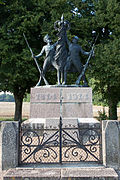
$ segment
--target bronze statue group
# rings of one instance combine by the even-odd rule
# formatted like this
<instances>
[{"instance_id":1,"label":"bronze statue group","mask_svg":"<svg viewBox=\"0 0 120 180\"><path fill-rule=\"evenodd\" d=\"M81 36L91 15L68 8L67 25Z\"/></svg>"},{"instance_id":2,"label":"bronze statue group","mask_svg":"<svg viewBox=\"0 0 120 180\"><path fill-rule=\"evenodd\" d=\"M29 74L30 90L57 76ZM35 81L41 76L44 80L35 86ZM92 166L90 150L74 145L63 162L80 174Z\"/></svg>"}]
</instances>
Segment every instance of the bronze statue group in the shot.
<instances>
[{"instance_id":1,"label":"bronze statue group","mask_svg":"<svg viewBox=\"0 0 120 180\"><path fill-rule=\"evenodd\" d=\"M76 86L79 86L81 79L83 82L83 86L88 86L85 75L85 72L90 59L93 54L93 49L89 52L84 51L78 43L79 38L76 36L73 37L72 42L71 42L68 40L66 31L70 28L69 22L65 20L64 19L63 14L60 21L56 21L54 25L55 28L58 32L58 41L54 44L53 45L51 39L48 34L43 39L46 44L38 55L34 56L34 55L30 47L31 52L40 73L40 78L37 84L38 87L41 83L41 81L42 77L44 81L47 86L49 84L45 77L46 71L50 69L51 65L52 66L57 70L57 81L58 85L66 85L67 81L67 73L72 69L73 65L74 67L79 73L80 74L78 78L75 83ZM45 52L45 58L43 66L43 69L40 68L38 64L36 59L42 56ZM88 60L84 67L82 63L81 64L80 53L81 53L88 56ZM28 45L29 47L29 45L26 39L25 39Z\"/></svg>"}]
</instances>

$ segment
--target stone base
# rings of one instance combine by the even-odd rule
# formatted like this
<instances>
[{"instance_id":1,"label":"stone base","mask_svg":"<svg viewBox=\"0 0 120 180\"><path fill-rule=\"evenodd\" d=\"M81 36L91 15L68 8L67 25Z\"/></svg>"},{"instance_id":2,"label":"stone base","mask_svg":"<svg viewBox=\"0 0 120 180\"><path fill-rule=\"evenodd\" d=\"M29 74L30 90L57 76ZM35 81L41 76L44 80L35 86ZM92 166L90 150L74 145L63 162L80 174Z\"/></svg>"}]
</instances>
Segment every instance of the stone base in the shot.
<instances>
[{"instance_id":1,"label":"stone base","mask_svg":"<svg viewBox=\"0 0 120 180\"><path fill-rule=\"evenodd\" d=\"M74 128L79 127L80 129L87 128L98 128L96 129L100 128L101 125L99 121L94 118L63 118L62 121L62 125L63 123L62 127L65 128ZM42 129L41 130L46 128L48 129L49 127L49 129L53 128L54 129L58 129L59 127L59 120L60 122L59 118L49 118L51 119L47 118L46 119L44 118L33 118L31 119L30 119L26 121L25 120L23 124L22 124L24 128L38 129Z\"/></svg>"},{"instance_id":2,"label":"stone base","mask_svg":"<svg viewBox=\"0 0 120 180\"><path fill-rule=\"evenodd\" d=\"M89 128L93 128L100 129L101 128L101 124L97 119L93 118L78 118L77 123L78 121L78 126L80 129L84 128L88 129Z\"/></svg>"},{"instance_id":3,"label":"stone base","mask_svg":"<svg viewBox=\"0 0 120 180\"><path fill-rule=\"evenodd\" d=\"M74 180L95 180L103 180L101 179L108 180L118 180L118 176L114 169L110 168L103 168L105 167L97 168L90 167L82 168L73 168L75 167L69 168L47 168L43 167L45 168L22 168L12 169L10 170L4 175L3 180L8 180L12 179L19 180L23 179L26 180L49 180L47 179L54 180L69 180L67 179Z\"/></svg>"},{"instance_id":4,"label":"stone base","mask_svg":"<svg viewBox=\"0 0 120 180\"><path fill-rule=\"evenodd\" d=\"M26 121L24 121L23 126L27 128L28 127L30 127L34 129L41 129L48 128L46 129L50 128L57 129L59 128L59 120L60 122L59 118L34 118L30 119ZM67 128L72 127L78 127L78 119L76 118L63 118L62 121L64 129L66 126Z\"/></svg>"},{"instance_id":5,"label":"stone base","mask_svg":"<svg viewBox=\"0 0 120 180\"><path fill-rule=\"evenodd\" d=\"M62 111L62 116L65 118L91 118L93 117L92 100L92 89L87 87L86 88L80 87L36 87L31 89L31 93L30 112L30 118L59 118L61 113L59 112ZM62 98L62 108L59 106L61 106L60 102L61 96Z\"/></svg>"}]
</instances>

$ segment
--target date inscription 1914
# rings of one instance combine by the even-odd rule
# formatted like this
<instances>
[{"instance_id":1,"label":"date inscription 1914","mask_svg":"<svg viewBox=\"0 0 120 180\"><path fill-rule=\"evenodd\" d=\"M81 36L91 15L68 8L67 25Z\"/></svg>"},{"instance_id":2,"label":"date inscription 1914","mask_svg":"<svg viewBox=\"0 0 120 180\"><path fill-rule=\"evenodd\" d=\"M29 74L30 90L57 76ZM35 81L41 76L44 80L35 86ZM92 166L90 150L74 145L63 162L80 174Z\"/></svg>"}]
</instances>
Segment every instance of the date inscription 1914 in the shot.
<instances>
[{"instance_id":1,"label":"date inscription 1914","mask_svg":"<svg viewBox=\"0 0 120 180\"><path fill-rule=\"evenodd\" d=\"M37 94L33 94L31 100L35 102L59 102L60 100L60 95L55 93L35 93ZM86 102L90 101L91 97L90 99L89 94L85 93L66 93L64 94L63 92L62 98L63 102L69 102L73 101L80 102Z\"/></svg>"},{"instance_id":2,"label":"date inscription 1914","mask_svg":"<svg viewBox=\"0 0 120 180\"><path fill-rule=\"evenodd\" d=\"M78 93L68 93L67 96L67 100L71 100L69 101L73 100L80 101L85 101L83 100L87 101L89 98L88 94Z\"/></svg>"},{"instance_id":3,"label":"date inscription 1914","mask_svg":"<svg viewBox=\"0 0 120 180\"><path fill-rule=\"evenodd\" d=\"M53 99L53 101L57 100L57 95L54 93L37 93L33 95L32 98L37 101L52 101Z\"/></svg>"}]
</instances>

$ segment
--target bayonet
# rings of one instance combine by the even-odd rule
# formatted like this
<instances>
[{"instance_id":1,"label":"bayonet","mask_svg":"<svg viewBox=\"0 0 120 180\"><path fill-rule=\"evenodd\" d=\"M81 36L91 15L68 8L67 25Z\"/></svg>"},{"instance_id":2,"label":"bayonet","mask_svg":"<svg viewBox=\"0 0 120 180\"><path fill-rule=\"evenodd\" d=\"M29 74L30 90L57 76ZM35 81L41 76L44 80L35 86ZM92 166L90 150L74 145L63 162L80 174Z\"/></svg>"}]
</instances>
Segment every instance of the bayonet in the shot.
<instances>
[{"instance_id":1,"label":"bayonet","mask_svg":"<svg viewBox=\"0 0 120 180\"><path fill-rule=\"evenodd\" d=\"M50 85L49 84L45 77L44 77L42 68L40 67L35 57L34 56L33 52L30 46L24 33L23 34L24 38L29 49L31 53L37 67L40 74L40 77L38 82L36 86L40 85L41 80L41 76L42 77L46 85Z\"/></svg>"},{"instance_id":2,"label":"bayonet","mask_svg":"<svg viewBox=\"0 0 120 180\"><path fill-rule=\"evenodd\" d=\"M99 34L98 34L93 45L90 53L86 63L83 68L82 71L78 77L77 81L76 82L77 85L79 85L81 79L84 75L87 68L90 60L92 56L94 50L95 44L98 38Z\"/></svg>"}]
</instances>

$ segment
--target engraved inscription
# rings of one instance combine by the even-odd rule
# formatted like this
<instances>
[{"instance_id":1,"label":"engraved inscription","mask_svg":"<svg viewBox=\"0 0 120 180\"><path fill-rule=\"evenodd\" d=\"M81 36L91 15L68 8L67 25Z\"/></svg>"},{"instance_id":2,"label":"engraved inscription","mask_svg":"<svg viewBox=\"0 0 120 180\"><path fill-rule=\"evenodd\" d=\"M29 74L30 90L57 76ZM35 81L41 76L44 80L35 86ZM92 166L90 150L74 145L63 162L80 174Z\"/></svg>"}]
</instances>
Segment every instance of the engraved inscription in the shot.
<instances>
[{"instance_id":1,"label":"engraved inscription","mask_svg":"<svg viewBox=\"0 0 120 180\"><path fill-rule=\"evenodd\" d=\"M82 93L83 94L79 93L68 93L67 96L67 100L71 100L69 101L74 100L82 101L85 100L85 101L89 100L89 98L88 94L84 94Z\"/></svg>"},{"instance_id":2,"label":"engraved inscription","mask_svg":"<svg viewBox=\"0 0 120 180\"><path fill-rule=\"evenodd\" d=\"M35 99L33 100L42 101L49 101L56 100L57 99L57 95L54 93L37 93L35 94L34 94L33 98Z\"/></svg>"}]
</instances>

